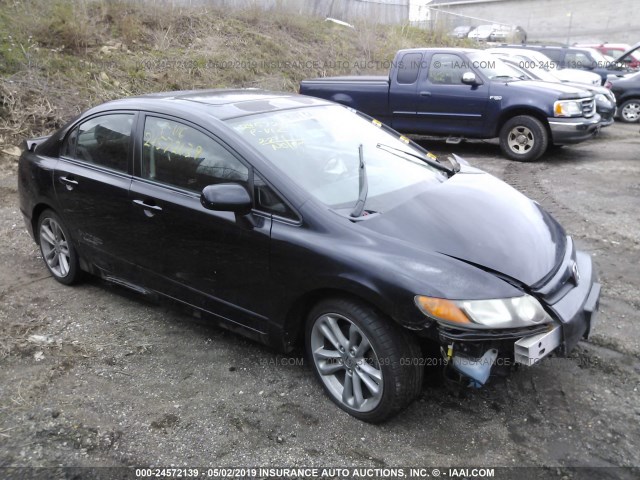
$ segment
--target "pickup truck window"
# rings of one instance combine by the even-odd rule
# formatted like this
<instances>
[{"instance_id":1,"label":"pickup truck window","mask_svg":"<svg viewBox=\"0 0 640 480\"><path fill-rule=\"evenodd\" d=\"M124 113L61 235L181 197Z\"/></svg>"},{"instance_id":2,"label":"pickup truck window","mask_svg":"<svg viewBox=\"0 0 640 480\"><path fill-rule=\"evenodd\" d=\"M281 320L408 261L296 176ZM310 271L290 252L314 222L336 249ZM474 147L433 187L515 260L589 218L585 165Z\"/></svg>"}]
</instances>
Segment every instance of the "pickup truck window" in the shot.
<instances>
[{"instance_id":1,"label":"pickup truck window","mask_svg":"<svg viewBox=\"0 0 640 480\"><path fill-rule=\"evenodd\" d=\"M422 53L408 53L403 55L398 65L397 82L399 84L412 84L417 81L422 59Z\"/></svg>"},{"instance_id":2,"label":"pickup truck window","mask_svg":"<svg viewBox=\"0 0 640 480\"><path fill-rule=\"evenodd\" d=\"M462 74L471 70L470 66L465 64L464 60L456 54L434 54L430 64L427 78L430 83L441 85L462 85Z\"/></svg>"},{"instance_id":3,"label":"pickup truck window","mask_svg":"<svg viewBox=\"0 0 640 480\"><path fill-rule=\"evenodd\" d=\"M542 53L554 62L559 64L562 60L563 54L562 50L549 48L550 49L546 49L542 50Z\"/></svg>"}]
</instances>

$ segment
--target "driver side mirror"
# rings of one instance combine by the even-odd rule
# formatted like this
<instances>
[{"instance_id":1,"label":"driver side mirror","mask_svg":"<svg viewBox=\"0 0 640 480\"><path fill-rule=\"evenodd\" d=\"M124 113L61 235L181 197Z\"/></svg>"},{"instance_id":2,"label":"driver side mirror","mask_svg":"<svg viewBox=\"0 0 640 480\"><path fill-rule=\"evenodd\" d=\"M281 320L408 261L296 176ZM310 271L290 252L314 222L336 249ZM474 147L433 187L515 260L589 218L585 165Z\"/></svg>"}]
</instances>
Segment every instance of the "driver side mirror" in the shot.
<instances>
[{"instance_id":1,"label":"driver side mirror","mask_svg":"<svg viewBox=\"0 0 640 480\"><path fill-rule=\"evenodd\" d=\"M203 190L200 199L202 206L208 210L221 211L227 211L235 213L239 215L246 215L250 213L252 209L252 201L246 189L237 183L224 183L206 186Z\"/></svg>"},{"instance_id":2,"label":"driver side mirror","mask_svg":"<svg viewBox=\"0 0 640 480\"><path fill-rule=\"evenodd\" d=\"M476 77L475 73L471 72L466 72L462 74L461 81L463 84L470 85L478 85L482 83L483 82L478 81L477 77Z\"/></svg>"}]
</instances>

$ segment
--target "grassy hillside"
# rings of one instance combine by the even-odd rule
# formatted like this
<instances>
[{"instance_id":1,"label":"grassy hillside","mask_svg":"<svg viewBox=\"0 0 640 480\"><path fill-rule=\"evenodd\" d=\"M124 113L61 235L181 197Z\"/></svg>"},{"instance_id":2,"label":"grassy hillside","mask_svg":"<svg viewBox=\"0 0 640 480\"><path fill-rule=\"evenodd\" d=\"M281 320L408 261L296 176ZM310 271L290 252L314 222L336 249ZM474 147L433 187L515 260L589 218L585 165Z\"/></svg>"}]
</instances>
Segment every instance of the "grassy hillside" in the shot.
<instances>
[{"instance_id":1,"label":"grassy hillside","mask_svg":"<svg viewBox=\"0 0 640 480\"><path fill-rule=\"evenodd\" d=\"M383 73L398 48L449 44L450 40L440 33L408 27L381 26L364 19L352 29L318 18L309 18L278 10L266 12L255 9L231 12L207 8L175 8L113 0L0 0L0 148L18 144L23 138L49 132L85 108L109 99L156 91L183 89L224 87L259 87L293 92L302 78L342 74Z\"/></svg>"}]
</instances>

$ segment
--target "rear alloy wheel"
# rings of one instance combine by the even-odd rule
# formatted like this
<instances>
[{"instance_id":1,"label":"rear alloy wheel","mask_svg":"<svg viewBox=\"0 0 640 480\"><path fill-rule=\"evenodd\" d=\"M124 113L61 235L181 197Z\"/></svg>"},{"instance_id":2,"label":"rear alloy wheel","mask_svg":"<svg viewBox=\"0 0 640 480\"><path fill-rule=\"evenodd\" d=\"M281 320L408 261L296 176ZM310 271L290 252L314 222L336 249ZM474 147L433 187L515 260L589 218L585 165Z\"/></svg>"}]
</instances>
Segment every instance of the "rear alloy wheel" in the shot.
<instances>
[{"instance_id":1,"label":"rear alloy wheel","mask_svg":"<svg viewBox=\"0 0 640 480\"><path fill-rule=\"evenodd\" d=\"M347 299L331 299L318 304L309 315L306 332L307 354L317 377L332 400L341 408L355 417L368 422L380 422L393 415L410 404L421 391L423 367L420 361L420 349L414 338L407 336L389 320L365 304Z\"/></svg>"},{"instance_id":2,"label":"rear alloy wheel","mask_svg":"<svg viewBox=\"0 0 640 480\"><path fill-rule=\"evenodd\" d=\"M38 238L41 251L43 258L48 269L56 280L67 285L74 283L79 279L80 273L78 257L67 230L60 219L57 214L50 210L45 210L40 216L38 224Z\"/></svg>"},{"instance_id":3,"label":"rear alloy wheel","mask_svg":"<svg viewBox=\"0 0 640 480\"><path fill-rule=\"evenodd\" d=\"M549 135L544 125L537 119L531 116L521 115L507 120L501 129L499 135L500 147L504 155L510 159L525 162L537 160L546 151L549 141Z\"/></svg>"},{"instance_id":4,"label":"rear alloy wheel","mask_svg":"<svg viewBox=\"0 0 640 480\"><path fill-rule=\"evenodd\" d=\"M626 101L621 105L620 110L620 118L623 122L630 123L637 123L640 119L640 99L632 99Z\"/></svg>"}]
</instances>

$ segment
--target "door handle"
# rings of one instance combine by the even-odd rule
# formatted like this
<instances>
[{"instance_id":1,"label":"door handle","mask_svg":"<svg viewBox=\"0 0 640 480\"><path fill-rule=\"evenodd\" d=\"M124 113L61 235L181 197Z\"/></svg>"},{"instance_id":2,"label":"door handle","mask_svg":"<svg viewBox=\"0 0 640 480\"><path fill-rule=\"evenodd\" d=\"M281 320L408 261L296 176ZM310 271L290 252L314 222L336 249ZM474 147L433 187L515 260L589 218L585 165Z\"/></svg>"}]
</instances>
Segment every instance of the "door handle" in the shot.
<instances>
[{"instance_id":1,"label":"door handle","mask_svg":"<svg viewBox=\"0 0 640 480\"><path fill-rule=\"evenodd\" d=\"M69 177L63 176L59 177L59 181L64 184L65 184L67 190L70 191L74 189L74 187L78 185L78 183L71 174Z\"/></svg>"},{"instance_id":2,"label":"door handle","mask_svg":"<svg viewBox=\"0 0 640 480\"><path fill-rule=\"evenodd\" d=\"M419 95L423 97L426 97L431 96L431 92L427 91L423 91L419 92Z\"/></svg>"},{"instance_id":3,"label":"door handle","mask_svg":"<svg viewBox=\"0 0 640 480\"><path fill-rule=\"evenodd\" d=\"M74 178L73 176L68 176L70 177L61 176L63 177L59 177L60 182L65 184L73 186L78 185L78 183Z\"/></svg>"},{"instance_id":4,"label":"door handle","mask_svg":"<svg viewBox=\"0 0 640 480\"><path fill-rule=\"evenodd\" d=\"M146 209L154 210L155 211L162 211L162 207L155 205L151 205L146 203L142 200L136 199L137 200L133 200L133 203L137 205L141 206Z\"/></svg>"}]
</instances>

